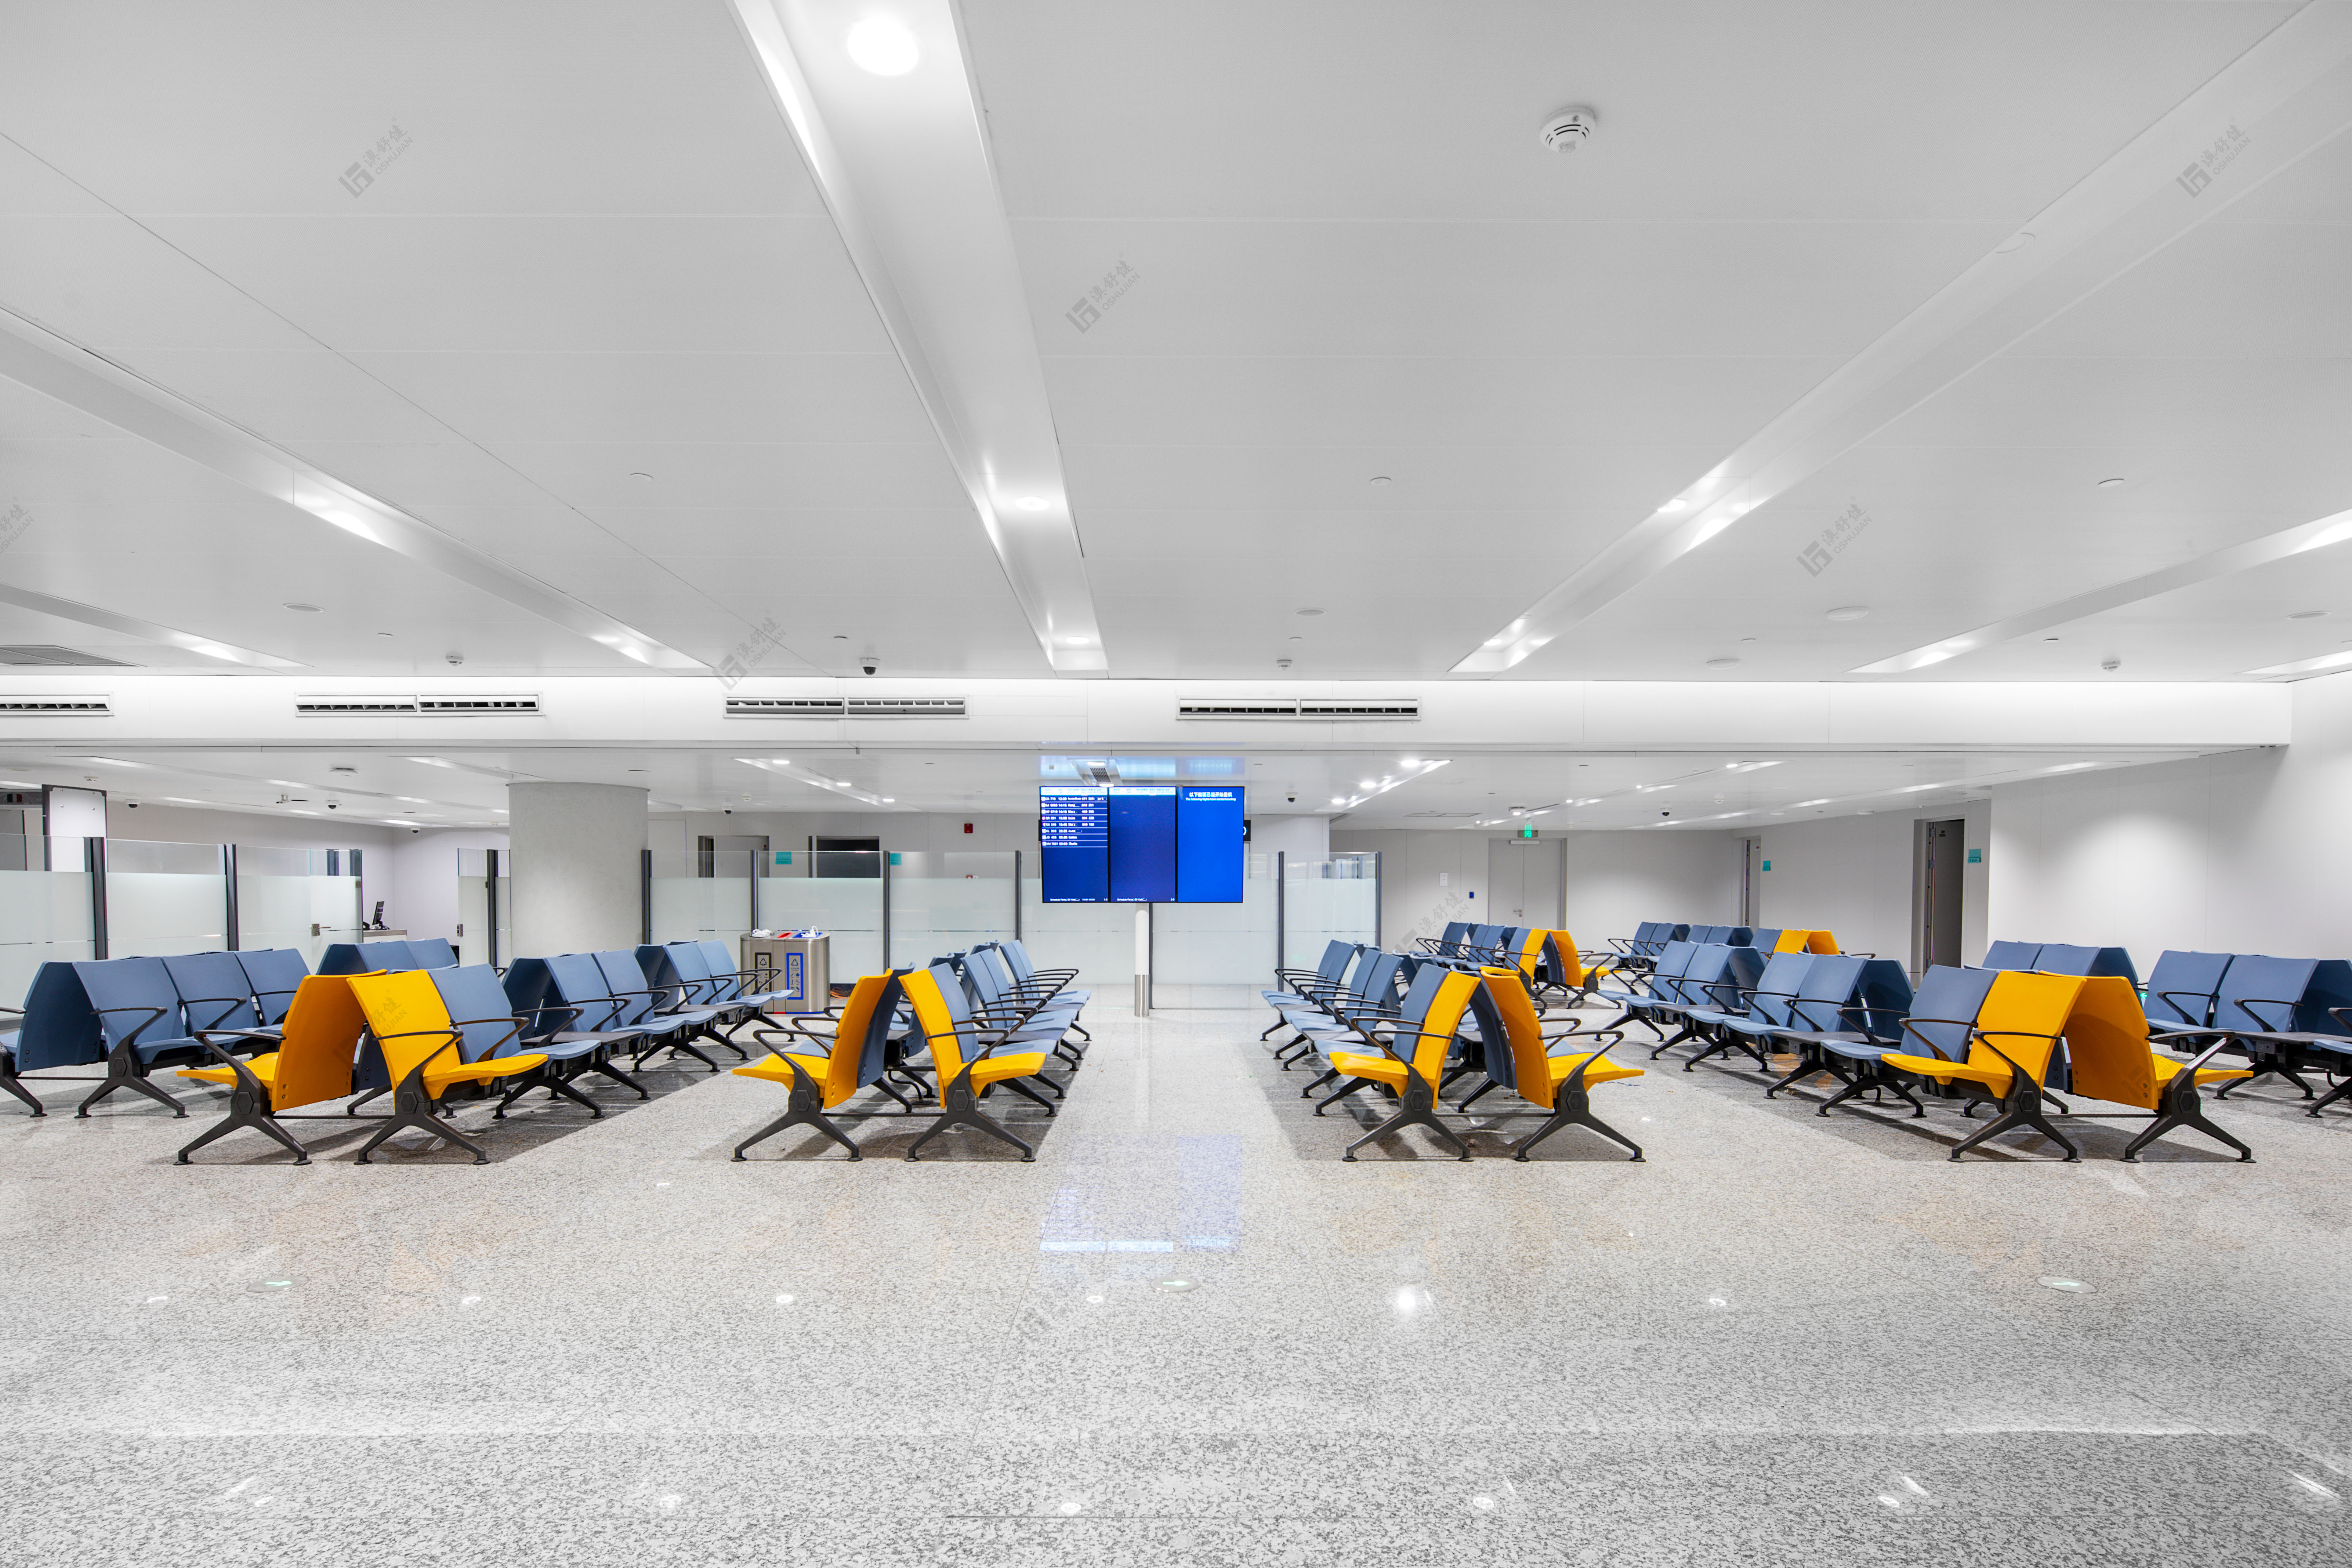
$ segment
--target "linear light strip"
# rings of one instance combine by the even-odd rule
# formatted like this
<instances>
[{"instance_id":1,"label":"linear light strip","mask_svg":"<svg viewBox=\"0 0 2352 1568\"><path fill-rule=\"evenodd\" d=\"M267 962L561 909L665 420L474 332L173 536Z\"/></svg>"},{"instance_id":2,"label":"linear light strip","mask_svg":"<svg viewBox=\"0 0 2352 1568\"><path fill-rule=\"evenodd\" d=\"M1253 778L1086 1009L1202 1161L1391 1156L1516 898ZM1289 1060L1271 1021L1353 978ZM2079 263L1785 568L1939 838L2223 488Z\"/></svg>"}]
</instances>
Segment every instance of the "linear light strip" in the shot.
<instances>
[{"instance_id":1,"label":"linear light strip","mask_svg":"<svg viewBox=\"0 0 2352 1568\"><path fill-rule=\"evenodd\" d=\"M885 14L853 0L730 0L733 12L857 271L1051 666L1057 673L1102 675L1108 668L1065 477L1033 319L954 9L949 0L897 0ZM876 75L852 62L845 45L853 26L877 20L903 31L915 62L894 75Z\"/></svg>"},{"instance_id":2,"label":"linear light strip","mask_svg":"<svg viewBox=\"0 0 2352 1568\"><path fill-rule=\"evenodd\" d=\"M310 668L298 661L247 648L98 607L16 586L0 584L0 601L38 613L175 647L221 660L263 669L288 670Z\"/></svg>"},{"instance_id":3,"label":"linear light strip","mask_svg":"<svg viewBox=\"0 0 2352 1568\"><path fill-rule=\"evenodd\" d=\"M2312 4L2296 12L2104 163L1756 434L1699 480L1660 508L1452 668L1454 674L1490 674L1507 669L1800 482L2255 189L2352 124L2352 5ZM2179 182L2184 165L2232 126L2247 133L2232 164L2196 193Z\"/></svg>"},{"instance_id":4,"label":"linear light strip","mask_svg":"<svg viewBox=\"0 0 2352 1568\"><path fill-rule=\"evenodd\" d=\"M298 508L343 531L467 584L651 668L703 672L708 667L387 503L320 470L266 439L108 358L0 307L0 374L266 496Z\"/></svg>"},{"instance_id":5,"label":"linear light strip","mask_svg":"<svg viewBox=\"0 0 2352 1568\"><path fill-rule=\"evenodd\" d=\"M2320 520L2263 536L2112 585L2074 596L1853 669L1853 674L1899 674L1937 664L1979 649L2131 604L2352 540L2352 509ZM2263 675L2300 672L2281 666L2246 673Z\"/></svg>"}]
</instances>

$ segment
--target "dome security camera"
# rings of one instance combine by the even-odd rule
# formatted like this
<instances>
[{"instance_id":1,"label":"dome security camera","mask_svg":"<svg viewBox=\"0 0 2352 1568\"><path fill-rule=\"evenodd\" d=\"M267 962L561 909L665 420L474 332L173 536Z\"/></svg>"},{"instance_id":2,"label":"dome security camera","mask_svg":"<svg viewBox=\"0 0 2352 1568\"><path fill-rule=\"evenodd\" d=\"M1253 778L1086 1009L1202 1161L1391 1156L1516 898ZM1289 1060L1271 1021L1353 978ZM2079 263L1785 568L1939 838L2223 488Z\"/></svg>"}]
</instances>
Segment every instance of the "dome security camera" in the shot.
<instances>
[{"instance_id":1,"label":"dome security camera","mask_svg":"<svg viewBox=\"0 0 2352 1568\"><path fill-rule=\"evenodd\" d=\"M339 809L339 803L329 802L326 808L331 811Z\"/></svg>"},{"instance_id":2,"label":"dome security camera","mask_svg":"<svg viewBox=\"0 0 2352 1568\"><path fill-rule=\"evenodd\" d=\"M1672 814L1670 810L1663 810L1659 813L1662 818L1671 817Z\"/></svg>"},{"instance_id":3,"label":"dome security camera","mask_svg":"<svg viewBox=\"0 0 2352 1568\"><path fill-rule=\"evenodd\" d=\"M413 837L421 833L421 828L412 827L411 831Z\"/></svg>"},{"instance_id":4,"label":"dome security camera","mask_svg":"<svg viewBox=\"0 0 2352 1568\"><path fill-rule=\"evenodd\" d=\"M2105 672L2113 672L2121 668L2121 662L2119 658L2111 657L2102 661L2100 668Z\"/></svg>"},{"instance_id":5,"label":"dome security camera","mask_svg":"<svg viewBox=\"0 0 2352 1568\"><path fill-rule=\"evenodd\" d=\"M1297 797L1293 793L1286 795L1286 802L1295 804Z\"/></svg>"},{"instance_id":6,"label":"dome security camera","mask_svg":"<svg viewBox=\"0 0 2352 1568\"><path fill-rule=\"evenodd\" d=\"M126 808L132 809L137 809L140 803L134 802L125 802Z\"/></svg>"},{"instance_id":7,"label":"dome security camera","mask_svg":"<svg viewBox=\"0 0 2352 1568\"><path fill-rule=\"evenodd\" d=\"M878 662L875 658L868 656L861 660L860 667L864 674L870 676L877 674L878 667Z\"/></svg>"},{"instance_id":8,"label":"dome security camera","mask_svg":"<svg viewBox=\"0 0 2352 1568\"><path fill-rule=\"evenodd\" d=\"M446 662L452 667L462 666L465 661L464 656L461 652L452 651L445 655Z\"/></svg>"}]
</instances>

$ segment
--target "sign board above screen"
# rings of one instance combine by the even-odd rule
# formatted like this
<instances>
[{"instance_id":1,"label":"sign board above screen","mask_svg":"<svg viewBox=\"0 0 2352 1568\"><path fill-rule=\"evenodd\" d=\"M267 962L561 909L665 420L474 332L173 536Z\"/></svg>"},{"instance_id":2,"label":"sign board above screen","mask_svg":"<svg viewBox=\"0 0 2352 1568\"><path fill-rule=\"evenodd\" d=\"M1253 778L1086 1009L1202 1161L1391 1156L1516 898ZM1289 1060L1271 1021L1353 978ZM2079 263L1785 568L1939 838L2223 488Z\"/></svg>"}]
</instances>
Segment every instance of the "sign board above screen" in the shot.
<instances>
[{"instance_id":1,"label":"sign board above screen","mask_svg":"<svg viewBox=\"0 0 2352 1568\"><path fill-rule=\"evenodd\" d=\"M1243 900L1245 863L1243 815L1245 798L1242 786L1118 785L1041 785L1039 793L1043 900L1046 902L1239 902Z\"/></svg>"}]
</instances>

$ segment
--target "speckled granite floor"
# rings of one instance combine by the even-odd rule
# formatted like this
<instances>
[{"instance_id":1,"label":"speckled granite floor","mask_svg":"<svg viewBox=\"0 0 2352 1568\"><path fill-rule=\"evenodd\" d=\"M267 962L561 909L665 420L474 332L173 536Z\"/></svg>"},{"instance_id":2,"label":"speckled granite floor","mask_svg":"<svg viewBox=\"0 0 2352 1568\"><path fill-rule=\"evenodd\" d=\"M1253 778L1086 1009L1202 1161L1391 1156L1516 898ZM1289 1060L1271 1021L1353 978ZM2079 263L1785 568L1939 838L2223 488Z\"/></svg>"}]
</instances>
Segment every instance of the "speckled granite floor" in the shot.
<instances>
[{"instance_id":1,"label":"speckled granite floor","mask_svg":"<svg viewBox=\"0 0 2352 1568\"><path fill-rule=\"evenodd\" d=\"M2313 1124L2279 1096L2221 1110L2262 1157L2251 1168L2201 1158L2192 1137L2161 1162L1921 1159L1916 1133L1764 1105L1754 1074L1663 1071L1595 1094L1651 1156L1633 1165L1574 1133L1548 1160L1452 1162L1417 1132L1347 1166L1334 1157L1360 1121L1310 1116L1243 1014L1163 1015L1144 1025L1102 1013L1095 1048L1030 1166L963 1135L938 1160L904 1163L905 1124L865 1122L873 1158L851 1166L811 1138L729 1163L730 1143L782 1110L772 1085L708 1078L481 1168L425 1158L291 1169L226 1140L214 1166L169 1163L195 1124L126 1100L83 1122L0 1114L0 1559L31 1563L1228 1564L2351 1564L2352 1115Z\"/></svg>"}]
</instances>

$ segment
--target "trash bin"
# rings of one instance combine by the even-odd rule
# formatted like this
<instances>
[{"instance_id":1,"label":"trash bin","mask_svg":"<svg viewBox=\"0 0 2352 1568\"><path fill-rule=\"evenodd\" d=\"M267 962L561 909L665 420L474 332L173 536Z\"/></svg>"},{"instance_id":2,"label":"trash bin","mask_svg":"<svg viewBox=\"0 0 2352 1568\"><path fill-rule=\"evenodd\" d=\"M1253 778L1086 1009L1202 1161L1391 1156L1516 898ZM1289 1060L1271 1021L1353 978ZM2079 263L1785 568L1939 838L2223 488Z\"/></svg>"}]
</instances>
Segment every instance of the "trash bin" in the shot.
<instances>
[{"instance_id":1,"label":"trash bin","mask_svg":"<svg viewBox=\"0 0 2352 1568\"><path fill-rule=\"evenodd\" d=\"M821 1014L829 1008L829 934L821 930L742 937L740 968L751 973L745 990L782 993L766 1010L772 1015Z\"/></svg>"}]
</instances>

